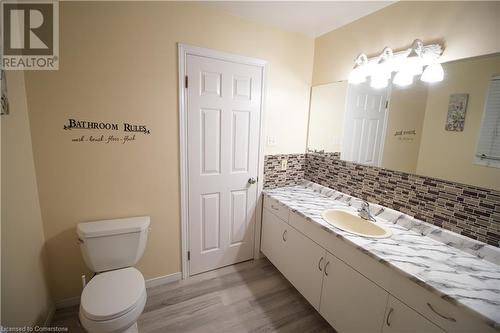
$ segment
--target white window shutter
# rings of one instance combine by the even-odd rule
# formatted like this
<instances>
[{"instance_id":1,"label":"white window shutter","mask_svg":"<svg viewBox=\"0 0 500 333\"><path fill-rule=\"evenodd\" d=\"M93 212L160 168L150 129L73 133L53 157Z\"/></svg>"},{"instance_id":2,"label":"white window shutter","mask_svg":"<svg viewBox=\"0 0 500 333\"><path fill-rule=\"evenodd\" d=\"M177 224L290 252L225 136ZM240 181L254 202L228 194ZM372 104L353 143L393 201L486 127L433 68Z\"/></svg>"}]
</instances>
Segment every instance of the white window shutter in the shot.
<instances>
[{"instance_id":1,"label":"white window shutter","mask_svg":"<svg viewBox=\"0 0 500 333\"><path fill-rule=\"evenodd\" d=\"M477 147L475 160L477 164L495 167L500 167L500 76L496 76L491 79L485 107L479 140Z\"/></svg>"}]
</instances>

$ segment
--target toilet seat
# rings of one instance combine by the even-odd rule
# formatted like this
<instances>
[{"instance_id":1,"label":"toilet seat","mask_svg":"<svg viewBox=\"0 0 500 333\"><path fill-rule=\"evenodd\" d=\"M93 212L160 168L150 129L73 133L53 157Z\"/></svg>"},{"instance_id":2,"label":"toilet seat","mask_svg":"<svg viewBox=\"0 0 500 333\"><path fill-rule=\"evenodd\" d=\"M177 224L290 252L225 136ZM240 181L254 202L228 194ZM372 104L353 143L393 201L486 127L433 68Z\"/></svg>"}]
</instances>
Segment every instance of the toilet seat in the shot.
<instances>
[{"instance_id":1,"label":"toilet seat","mask_svg":"<svg viewBox=\"0 0 500 333\"><path fill-rule=\"evenodd\" d=\"M146 299L146 291L144 278L138 270L132 267L101 273L91 279L84 289L81 298L80 311L82 316L92 321L109 321L124 316L135 309L139 306L143 307Z\"/></svg>"},{"instance_id":2,"label":"toilet seat","mask_svg":"<svg viewBox=\"0 0 500 333\"><path fill-rule=\"evenodd\" d=\"M82 325L88 333L138 333L137 321L141 314L144 308L146 301L146 293L137 307L133 308L128 312L119 317L114 318L114 319L97 321L89 319L80 311L79 318Z\"/></svg>"}]
</instances>

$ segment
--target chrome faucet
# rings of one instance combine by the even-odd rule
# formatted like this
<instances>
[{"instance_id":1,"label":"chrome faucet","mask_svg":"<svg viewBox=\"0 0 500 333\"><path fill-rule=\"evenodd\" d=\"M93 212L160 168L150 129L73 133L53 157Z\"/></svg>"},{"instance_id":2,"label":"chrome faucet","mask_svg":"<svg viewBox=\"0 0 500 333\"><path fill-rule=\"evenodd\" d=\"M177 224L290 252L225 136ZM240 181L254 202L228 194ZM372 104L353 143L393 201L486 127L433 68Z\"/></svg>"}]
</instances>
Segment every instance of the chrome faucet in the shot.
<instances>
[{"instance_id":1,"label":"chrome faucet","mask_svg":"<svg viewBox=\"0 0 500 333\"><path fill-rule=\"evenodd\" d=\"M358 208L358 213L360 217L366 220L373 221L371 222L376 222L376 220L374 216L370 213L370 207L368 202L364 200L362 200L361 206L359 210Z\"/></svg>"}]
</instances>

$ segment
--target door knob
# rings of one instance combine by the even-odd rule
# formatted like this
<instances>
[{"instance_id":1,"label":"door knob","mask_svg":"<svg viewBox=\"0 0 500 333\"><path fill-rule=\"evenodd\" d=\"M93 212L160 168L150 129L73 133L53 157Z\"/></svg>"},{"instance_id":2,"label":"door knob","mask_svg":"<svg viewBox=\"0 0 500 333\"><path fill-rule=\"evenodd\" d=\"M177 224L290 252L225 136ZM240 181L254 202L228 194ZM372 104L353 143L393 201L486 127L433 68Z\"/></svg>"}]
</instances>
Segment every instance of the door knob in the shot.
<instances>
[{"instance_id":1,"label":"door knob","mask_svg":"<svg viewBox=\"0 0 500 333\"><path fill-rule=\"evenodd\" d=\"M252 177L248 179L248 183L251 184L255 184L256 183L256 179Z\"/></svg>"}]
</instances>

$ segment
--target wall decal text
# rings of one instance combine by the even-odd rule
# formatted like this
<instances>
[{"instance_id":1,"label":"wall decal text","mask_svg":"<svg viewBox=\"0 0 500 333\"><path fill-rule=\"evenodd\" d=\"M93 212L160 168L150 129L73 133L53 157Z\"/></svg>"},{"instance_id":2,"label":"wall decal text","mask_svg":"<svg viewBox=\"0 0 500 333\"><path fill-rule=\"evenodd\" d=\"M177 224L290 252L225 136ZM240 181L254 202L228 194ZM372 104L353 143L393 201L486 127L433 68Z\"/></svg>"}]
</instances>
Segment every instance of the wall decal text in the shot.
<instances>
[{"instance_id":1,"label":"wall decal text","mask_svg":"<svg viewBox=\"0 0 500 333\"><path fill-rule=\"evenodd\" d=\"M414 129L412 130L399 130L395 131L394 136L395 137L399 140L402 141L414 141L414 137L416 136L416 130Z\"/></svg>"},{"instance_id":2,"label":"wall decal text","mask_svg":"<svg viewBox=\"0 0 500 333\"><path fill-rule=\"evenodd\" d=\"M127 135L119 136L111 135L107 136L103 135L99 135L95 136L93 135L85 136L87 135L82 135L71 140L73 142L80 142L101 143L105 144L114 143L119 143L124 144L129 142L136 141L136 135L134 134L132 135Z\"/></svg>"},{"instance_id":3,"label":"wall decal text","mask_svg":"<svg viewBox=\"0 0 500 333\"><path fill-rule=\"evenodd\" d=\"M121 126L117 123L102 122L88 121L72 119L68 119L67 125L66 123L63 128L65 130L79 129L94 130L98 130L119 131L120 127L124 132L133 132L146 134L150 134L150 130L144 125L139 125L122 122Z\"/></svg>"}]
</instances>

